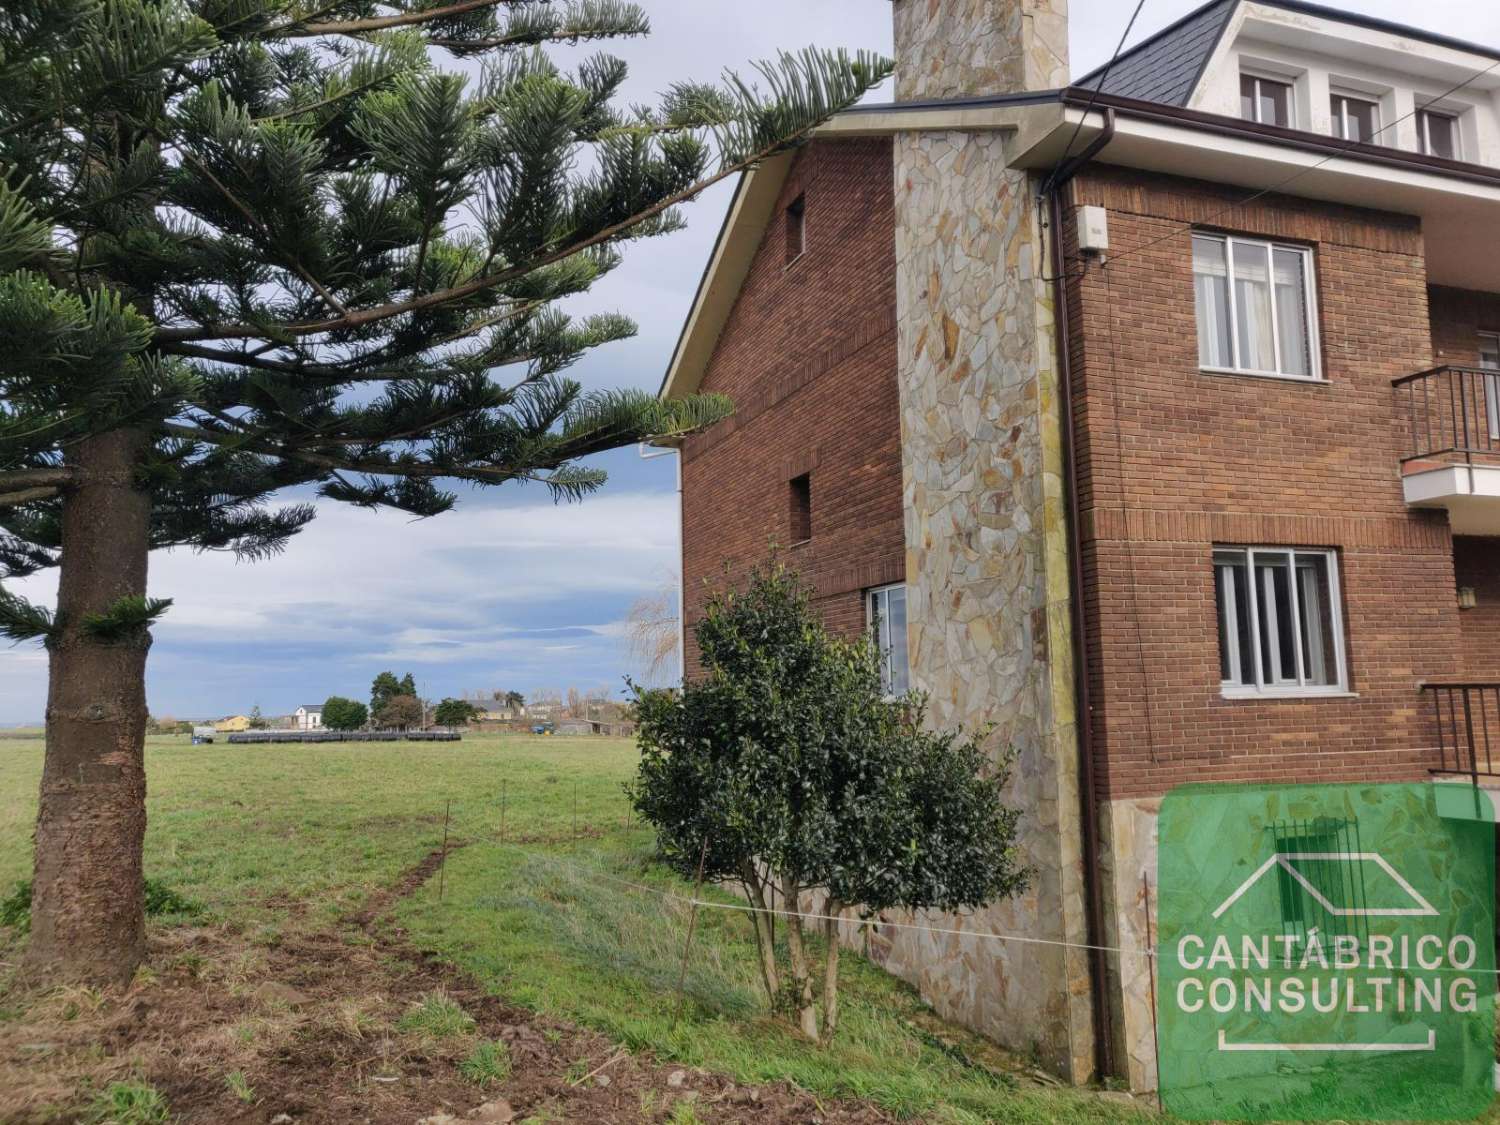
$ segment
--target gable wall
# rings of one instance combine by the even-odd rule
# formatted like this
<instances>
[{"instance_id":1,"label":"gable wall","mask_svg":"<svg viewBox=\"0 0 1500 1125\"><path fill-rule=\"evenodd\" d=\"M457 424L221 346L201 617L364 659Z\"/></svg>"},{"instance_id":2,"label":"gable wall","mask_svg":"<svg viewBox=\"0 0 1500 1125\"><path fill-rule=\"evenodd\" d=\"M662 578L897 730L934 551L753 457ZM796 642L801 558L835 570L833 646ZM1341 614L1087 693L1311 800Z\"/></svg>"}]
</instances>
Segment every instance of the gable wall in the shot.
<instances>
[{"instance_id":1,"label":"gable wall","mask_svg":"<svg viewBox=\"0 0 1500 1125\"><path fill-rule=\"evenodd\" d=\"M826 621L844 633L864 629L863 589L902 580L904 574L899 421L895 373L893 192L889 140L815 141L798 154L736 304L715 347L701 389L730 395L736 405L735 417L686 442L683 464L683 538L689 675L699 671L692 633L711 585L739 580L754 561L767 557L772 541L814 587ZM790 480L811 474L812 539L790 547ZM784 211L801 194L805 200L806 252L792 264L786 262Z\"/></svg>"}]
</instances>

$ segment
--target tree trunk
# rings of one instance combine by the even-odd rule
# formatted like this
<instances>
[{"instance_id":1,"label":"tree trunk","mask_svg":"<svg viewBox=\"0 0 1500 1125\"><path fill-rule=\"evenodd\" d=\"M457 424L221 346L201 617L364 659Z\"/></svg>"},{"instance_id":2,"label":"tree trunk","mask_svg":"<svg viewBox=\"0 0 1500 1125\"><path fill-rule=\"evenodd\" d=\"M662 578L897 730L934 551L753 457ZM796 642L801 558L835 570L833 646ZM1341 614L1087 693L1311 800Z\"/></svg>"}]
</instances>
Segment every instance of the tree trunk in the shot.
<instances>
[{"instance_id":1,"label":"tree trunk","mask_svg":"<svg viewBox=\"0 0 1500 1125\"><path fill-rule=\"evenodd\" d=\"M787 911L787 932L789 959L791 964L792 989L798 1028L805 1037L814 1042L819 1039L817 1014L813 991L811 967L805 946L800 911L799 889L790 876L784 876L782 889Z\"/></svg>"},{"instance_id":2,"label":"tree trunk","mask_svg":"<svg viewBox=\"0 0 1500 1125\"><path fill-rule=\"evenodd\" d=\"M752 861L744 860L741 864L741 879L754 908L751 917L754 928L763 982L766 988L769 1002L774 1010L779 1002L780 983L775 954L774 917L767 904L763 885Z\"/></svg>"},{"instance_id":3,"label":"tree trunk","mask_svg":"<svg viewBox=\"0 0 1500 1125\"><path fill-rule=\"evenodd\" d=\"M836 1031L839 1017L838 1000L838 974L840 949L838 918L843 906L837 899L830 897L825 908L826 918L824 928L826 942L824 979L822 992L823 1012L823 1035L825 1043L832 1040Z\"/></svg>"},{"instance_id":4,"label":"tree trunk","mask_svg":"<svg viewBox=\"0 0 1500 1125\"><path fill-rule=\"evenodd\" d=\"M120 430L83 440L68 459L78 472L78 482L62 501L62 548L57 609L58 631L50 642L45 762L36 830L29 967L57 980L103 985L128 983L144 955L142 848L146 821L143 751L146 720L145 671L149 634L110 644L92 638L80 627L86 615L107 613L121 597L144 596L146 589L150 498L134 486L133 474L148 439L137 431Z\"/></svg>"}]
</instances>

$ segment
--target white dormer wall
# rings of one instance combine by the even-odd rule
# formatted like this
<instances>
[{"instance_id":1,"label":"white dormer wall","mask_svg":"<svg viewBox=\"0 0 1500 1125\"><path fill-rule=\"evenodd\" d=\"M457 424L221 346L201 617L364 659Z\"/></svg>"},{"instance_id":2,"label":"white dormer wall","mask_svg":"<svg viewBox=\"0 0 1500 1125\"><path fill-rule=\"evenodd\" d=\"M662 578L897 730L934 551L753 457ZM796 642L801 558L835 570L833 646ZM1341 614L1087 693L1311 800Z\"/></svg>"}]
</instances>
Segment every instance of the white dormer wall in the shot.
<instances>
[{"instance_id":1,"label":"white dormer wall","mask_svg":"<svg viewBox=\"0 0 1500 1125\"><path fill-rule=\"evenodd\" d=\"M1375 100L1380 104L1381 144L1408 152L1421 152L1415 109L1433 102L1432 109L1457 115L1464 161L1500 167L1500 68L1494 57L1437 45L1418 39L1246 0L1236 11L1189 102L1189 108L1235 117L1240 116L1240 76L1244 72L1291 83L1294 90L1293 127L1323 135L1333 135L1329 95L1342 92ZM1462 89L1432 102L1451 88L1492 66L1491 70Z\"/></svg>"}]
</instances>

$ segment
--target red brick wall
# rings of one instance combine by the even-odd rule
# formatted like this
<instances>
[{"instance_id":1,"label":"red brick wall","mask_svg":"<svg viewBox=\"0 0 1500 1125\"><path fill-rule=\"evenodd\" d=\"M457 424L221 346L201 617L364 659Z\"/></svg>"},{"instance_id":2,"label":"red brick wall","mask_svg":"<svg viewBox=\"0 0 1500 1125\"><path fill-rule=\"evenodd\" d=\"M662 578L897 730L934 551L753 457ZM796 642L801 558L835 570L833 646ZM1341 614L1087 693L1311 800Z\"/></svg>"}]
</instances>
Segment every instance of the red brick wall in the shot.
<instances>
[{"instance_id":1,"label":"red brick wall","mask_svg":"<svg viewBox=\"0 0 1500 1125\"><path fill-rule=\"evenodd\" d=\"M1464 655L1464 678L1471 681L1500 682L1500 538L1455 536L1454 543L1456 582L1459 587L1470 587L1475 590L1477 606L1459 613Z\"/></svg>"},{"instance_id":2,"label":"red brick wall","mask_svg":"<svg viewBox=\"0 0 1500 1125\"><path fill-rule=\"evenodd\" d=\"M817 591L819 607L832 627L848 633L864 629L863 589L904 578L899 427L894 324L894 229L891 145L886 140L817 141L799 152L734 310L721 333L702 388L728 394L736 403L736 416L686 443L683 468L684 556L689 674L698 669L691 632L711 584L737 579L776 542ZM804 544L789 546L790 480L810 474L813 537ZM805 199L805 254L788 265L782 213L799 195Z\"/></svg>"},{"instance_id":3,"label":"red brick wall","mask_svg":"<svg viewBox=\"0 0 1500 1125\"><path fill-rule=\"evenodd\" d=\"M1413 219L1272 196L1241 207L1242 191L1095 166L1075 182L1076 201L1108 208L1113 261L1070 282L1082 501L1099 776L1108 797L1153 796L1185 781L1421 778L1436 757L1413 748L1435 745L1417 684L1456 676L1463 666L1451 541L1445 517L1407 511L1398 466L1406 435L1390 380L1432 365L1422 233ZM1232 700L1221 697L1212 554L1215 544L1317 546L1339 551L1351 697ZM1315 253L1324 384L1202 374L1198 365L1189 224L1309 244Z\"/></svg>"},{"instance_id":4,"label":"red brick wall","mask_svg":"<svg viewBox=\"0 0 1500 1125\"><path fill-rule=\"evenodd\" d=\"M1434 286L1430 290L1430 316L1435 363L1474 367L1479 363L1478 337L1481 332L1500 333L1500 294L1488 293Z\"/></svg>"}]
</instances>

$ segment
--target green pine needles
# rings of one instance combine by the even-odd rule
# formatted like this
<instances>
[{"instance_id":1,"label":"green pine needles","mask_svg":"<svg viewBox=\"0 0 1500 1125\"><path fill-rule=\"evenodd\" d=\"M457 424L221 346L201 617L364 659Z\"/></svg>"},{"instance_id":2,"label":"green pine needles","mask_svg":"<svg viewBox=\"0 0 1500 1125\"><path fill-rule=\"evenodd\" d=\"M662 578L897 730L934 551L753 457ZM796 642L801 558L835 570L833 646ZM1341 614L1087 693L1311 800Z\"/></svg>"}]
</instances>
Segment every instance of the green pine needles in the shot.
<instances>
[{"instance_id":1,"label":"green pine needles","mask_svg":"<svg viewBox=\"0 0 1500 1125\"><path fill-rule=\"evenodd\" d=\"M84 472L71 453L91 437L125 427L144 434L135 485L150 494L150 544L261 555L277 551L315 514L309 503L268 505L276 491L310 485L325 499L435 516L455 504L453 485L537 481L564 499L597 489L604 475L577 462L595 452L697 430L725 416L730 404L712 395L665 404L640 391L588 392L564 373L589 349L633 335L633 322L617 314L572 318L557 307L618 266L626 243L677 229L680 206L714 182L792 144L889 75L890 63L873 55L809 50L762 65L758 81L671 84L659 107L615 105L626 65L601 53L565 73L544 48L648 33L643 7L614 0L393 0L16 0L0 9L0 580L61 563L61 508ZM8 594L0 603L0 631L11 637L45 636L45 619Z\"/></svg>"}]
</instances>

